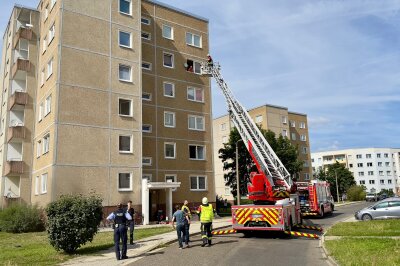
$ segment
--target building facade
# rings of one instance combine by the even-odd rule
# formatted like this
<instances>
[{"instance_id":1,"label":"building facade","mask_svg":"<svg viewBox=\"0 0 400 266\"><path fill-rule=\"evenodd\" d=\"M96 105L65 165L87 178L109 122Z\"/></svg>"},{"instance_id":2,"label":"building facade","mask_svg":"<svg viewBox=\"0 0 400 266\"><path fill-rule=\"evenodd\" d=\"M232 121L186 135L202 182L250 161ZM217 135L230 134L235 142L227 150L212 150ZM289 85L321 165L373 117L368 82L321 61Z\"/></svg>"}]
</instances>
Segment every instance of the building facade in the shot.
<instances>
[{"instance_id":1,"label":"building facade","mask_svg":"<svg viewBox=\"0 0 400 266\"><path fill-rule=\"evenodd\" d=\"M264 129L273 131L277 136L281 135L290 139L291 143L298 147L299 160L303 161L303 168L301 172L296 175L298 181L306 181L310 179L312 173L308 127L307 119L307 115L288 111L288 108L274 105L264 105L247 110L255 123L260 125ZM227 114L213 120L214 152L214 163L215 175L216 193L217 195L232 201L231 188L225 185L223 165L218 153L219 149L223 148L223 144L228 142L231 128L235 126L234 125Z\"/></svg>"},{"instance_id":2,"label":"building facade","mask_svg":"<svg viewBox=\"0 0 400 266\"><path fill-rule=\"evenodd\" d=\"M400 196L400 191L399 186L400 182L399 178L400 168L400 149L384 148L364 148L360 149L351 149L332 151L319 152L311 154L312 160L312 166L314 174L331 164L338 162L344 165L347 169L353 173L357 185L362 185L366 187L367 192L377 193L384 189L388 189Z\"/></svg>"},{"instance_id":3,"label":"building facade","mask_svg":"<svg viewBox=\"0 0 400 266\"><path fill-rule=\"evenodd\" d=\"M103 1L87 0L41 0L36 10L22 7L15 7L3 40L2 72L7 73L2 80L3 96L7 108L2 109L2 171L5 178L1 185L2 192L8 199L43 205L55 200L61 195L73 193L86 194L93 192L103 197L103 206L113 206L131 199L147 221L153 219L160 208L169 215L172 204L188 199L193 202L201 202L202 197L214 198L214 178L212 158L210 78L200 76L199 65L208 53L208 20L156 1L112 0ZM28 58L18 59L16 67L3 63L21 56L20 50L26 47L26 38L20 37L28 28L34 36L27 40L29 45ZM21 88L19 80L26 78L26 86ZM21 126L26 130L23 138L19 136ZM10 187L19 193L6 194ZM26 103L20 104L22 96L27 98ZM147 206L141 211L143 200ZM28 12L29 22L23 15ZM31 67L26 69L26 59ZM15 67L18 73L11 73Z\"/></svg>"}]
</instances>

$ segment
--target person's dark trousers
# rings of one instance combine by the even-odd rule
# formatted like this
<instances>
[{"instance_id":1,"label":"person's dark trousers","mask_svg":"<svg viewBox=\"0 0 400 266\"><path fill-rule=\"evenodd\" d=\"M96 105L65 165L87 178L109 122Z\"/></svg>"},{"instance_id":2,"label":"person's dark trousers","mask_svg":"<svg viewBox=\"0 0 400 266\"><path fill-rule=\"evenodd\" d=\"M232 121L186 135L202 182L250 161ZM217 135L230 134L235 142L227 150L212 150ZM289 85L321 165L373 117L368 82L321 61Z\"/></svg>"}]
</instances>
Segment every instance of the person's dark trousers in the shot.
<instances>
[{"instance_id":1,"label":"person's dark trousers","mask_svg":"<svg viewBox=\"0 0 400 266\"><path fill-rule=\"evenodd\" d=\"M189 223L185 223L185 236L186 236L184 240L186 245L188 245L189 241L189 233L190 225Z\"/></svg>"},{"instance_id":2,"label":"person's dark trousers","mask_svg":"<svg viewBox=\"0 0 400 266\"><path fill-rule=\"evenodd\" d=\"M114 235L115 251L117 260L119 260L124 257L126 257L127 249L127 229L125 225L123 224L119 224L121 225L116 226L114 230ZM121 238L122 242L122 251L120 254L120 248L119 243Z\"/></svg>"},{"instance_id":3,"label":"person's dark trousers","mask_svg":"<svg viewBox=\"0 0 400 266\"><path fill-rule=\"evenodd\" d=\"M130 243L132 246L134 239L134 221L130 221L129 224L129 235Z\"/></svg>"},{"instance_id":4,"label":"person's dark trousers","mask_svg":"<svg viewBox=\"0 0 400 266\"><path fill-rule=\"evenodd\" d=\"M208 243L210 245L211 245L212 239L212 232L211 234L212 227L212 222L208 222L210 223L201 223L201 233L203 244L202 246L204 246Z\"/></svg>"},{"instance_id":5,"label":"person's dark trousers","mask_svg":"<svg viewBox=\"0 0 400 266\"><path fill-rule=\"evenodd\" d=\"M180 249L181 247L182 249L183 245L182 241L185 240L185 228L184 224L179 224L178 226L178 223L176 227L178 239Z\"/></svg>"}]
</instances>

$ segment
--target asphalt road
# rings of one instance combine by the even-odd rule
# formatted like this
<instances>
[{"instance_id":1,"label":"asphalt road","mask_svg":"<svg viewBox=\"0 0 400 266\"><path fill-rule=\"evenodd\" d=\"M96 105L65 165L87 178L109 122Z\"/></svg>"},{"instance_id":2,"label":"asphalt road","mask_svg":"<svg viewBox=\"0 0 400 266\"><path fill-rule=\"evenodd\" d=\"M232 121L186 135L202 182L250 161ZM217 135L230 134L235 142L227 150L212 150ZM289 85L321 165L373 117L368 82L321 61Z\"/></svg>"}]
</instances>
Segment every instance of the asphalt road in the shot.
<instances>
[{"instance_id":1,"label":"asphalt road","mask_svg":"<svg viewBox=\"0 0 400 266\"><path fill-rule=\"evenodd\" d=\"M199 236L192 236L191 247L182 250L178 249L178 244L174 243L169 246L152 251L141 258L137 258L128 265L171 265L175 266L202 265L250 265L254 266L259 265L329 265L327 261L324 257L318 240L313 239L289 237L279 234L274 234L269 233L258 237L246 238L241 234L237 234L220 236L214 236L212 247L201 247L201 240ZM335 214L323 218L305 219L304 224L322 226L323 228L329 226L338 221L341 221L353 217L355 211L360 209L369 204L365 203L357 203L336 208ZM313 233L316 231L303 230L298 231Z\"/></svg>"}]
</instances>

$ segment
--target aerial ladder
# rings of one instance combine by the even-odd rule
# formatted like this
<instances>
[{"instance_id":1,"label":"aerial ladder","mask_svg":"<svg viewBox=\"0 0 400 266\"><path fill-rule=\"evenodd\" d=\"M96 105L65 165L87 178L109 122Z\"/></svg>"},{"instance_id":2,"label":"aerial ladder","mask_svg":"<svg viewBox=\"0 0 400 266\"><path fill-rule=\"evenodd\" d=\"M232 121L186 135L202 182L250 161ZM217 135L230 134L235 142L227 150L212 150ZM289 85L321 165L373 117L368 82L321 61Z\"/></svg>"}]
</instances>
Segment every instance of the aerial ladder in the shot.
<instances>
[{"instance_id":1,"label":"aerial ladder","mask_svg":"<svg viewBox=\"0 0 400 266\"><path fill-rule=\"evenodd\" d=\"M251 173L250 178L251 183L248 184L248 188L249 198L256 204L262 204L270 202L275 202L283 198L289 198L291 192L295 191L295 186L288 171L284 166L246 110L236 99L221 75L220 71L221 67L218 63L203 62L201 67L203 75L213 77L225 96L226 101L230 118L234 125L237 129L244 143L257 168L258 173Z\"/></svg>"}]
</instances>

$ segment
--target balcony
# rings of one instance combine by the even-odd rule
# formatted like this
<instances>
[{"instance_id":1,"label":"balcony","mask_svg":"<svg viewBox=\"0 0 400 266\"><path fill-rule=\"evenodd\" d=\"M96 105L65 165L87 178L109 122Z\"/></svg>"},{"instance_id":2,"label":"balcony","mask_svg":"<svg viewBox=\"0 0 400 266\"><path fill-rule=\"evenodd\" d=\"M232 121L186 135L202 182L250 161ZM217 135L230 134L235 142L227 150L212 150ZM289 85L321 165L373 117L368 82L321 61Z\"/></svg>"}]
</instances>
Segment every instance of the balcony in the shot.
<instances>
[{"instance_id":1,"label":"balcony","mask_svg":"<svg viewBox=\"0 0 400 266\"><path fill-rule=\"evenodd\" d=\"M16 106L23 106L27 104L28 100L28 94L25 92L19 91L15 91L10 98L9 103L9 110L11 110Z\"/></svg>"},{"instance_id":2,"label":"balcony","mask_svg":"<svg viewBox=\"0 0 400 266\"><path fill-rule=\"evenodd\" d=\"M21 140L25 138L25 128L23 125L19 125L17 126L13 126L8 128L8 130L7 141L9 142L12 140Z\"/></svg>"},{"instance_id":3,"label":"balcony","mask_svg":"<svg viewBox=\"0 0 400 266\"><path fill-rule=\"evenodd\" d=\"M24 39L29 41L32 40L33 36L33 32L31 28L28 28L20 27L14 36L14 48L16 47L20 39Z\"/></svg>"},{"instance_id":4,"label":"balcony","mask_svg":"<svg viewBox=\"0 0 400 266\"><path fill-rule=\"evenodd\" d=\"M24 173L24 162L22 161L8 161L5 163L4 170L4 176L11 175L19 175Z\"/></svg>"},{"instance_id":5,"label":"balcony","mask_svg":"<svg viewBox=\"0 0 400 266\"><path fill-rule=\"evenodd\" d=\"M12 68L12 78L14 78L18 71L23 71L30 72L31 68L31 64L29 60L20 58L18 58L14 64Z\"/></svg>"}]
</instances>

